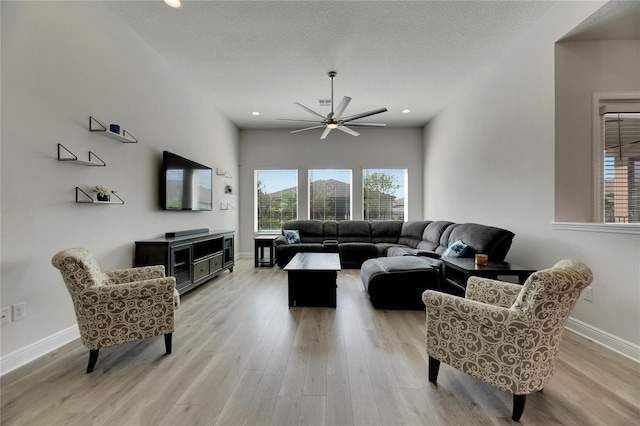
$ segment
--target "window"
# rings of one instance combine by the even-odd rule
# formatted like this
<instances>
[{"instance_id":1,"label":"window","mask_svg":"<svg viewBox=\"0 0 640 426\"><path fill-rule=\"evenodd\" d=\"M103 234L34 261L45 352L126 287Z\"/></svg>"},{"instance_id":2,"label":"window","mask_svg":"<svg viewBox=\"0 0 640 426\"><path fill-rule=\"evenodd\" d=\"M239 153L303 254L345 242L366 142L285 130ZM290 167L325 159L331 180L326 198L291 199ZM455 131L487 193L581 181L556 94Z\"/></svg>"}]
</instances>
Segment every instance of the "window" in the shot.
<instances>
[{"instance_id":1,"label":"window","mask_svg":"<svg viewBox=\"0 0 640 426\"><path fill-rule=\"evenodd\" d=\"M608 223L640 223L640 102L636 100L623 102L601 101L599 113L601 125L599 169L597 187L598 185L599 216L602 221Z\"/></svg>"},{"instance_id":2,"label":"window","mask_svg":"<svg viewBox=\"0 0 640 426\"><path fill-rule=\"evenodd\" d=\"M258 232L280 231L282 223L288 220L297 219L298 201L297 170L255 170L255 198L256 202L255 229Z\"/></svg>"},{"instance_id":3,"label":"window","mask_svg":"<svg viewBox=\"0 0 640 426\"><path fill-rule=\"evenodd\" d=\"M329 170L309 170L309 213L310 219L329 220L347 220L351 218L351 170L343 170L331 169Z\"/></svg>"},{"instance_id":4,"label":"window","mask_svg":"<svg viewBox=\"0 0 640 426\"><path fill-rule=\"evenodd\" d=\"M390 219L403 220L407 217L406 191L407 169L363 169L363 216L365 220L386 220Z\"/></svg>"}]
</instances>

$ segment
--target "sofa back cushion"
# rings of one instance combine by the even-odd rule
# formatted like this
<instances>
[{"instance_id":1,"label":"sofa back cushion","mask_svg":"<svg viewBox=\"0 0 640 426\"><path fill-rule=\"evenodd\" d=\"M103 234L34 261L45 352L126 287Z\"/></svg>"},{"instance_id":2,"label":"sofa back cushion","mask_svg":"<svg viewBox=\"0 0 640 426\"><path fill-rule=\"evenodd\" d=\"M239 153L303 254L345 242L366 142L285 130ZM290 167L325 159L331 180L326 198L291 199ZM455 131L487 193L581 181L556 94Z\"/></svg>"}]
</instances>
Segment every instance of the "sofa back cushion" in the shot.
<instances>
[{"instance_id":1,"label":"sofa back cushion","mask_svg":"<svg viewBox=\"0 0 640 426\"><path fill-rule=\"evenodd\" d=\"M324 239L325 240L337 240L338 230L338 226L336 221L334 220L328 220L323 223Z\"/></svg>"},{"instance_id":2,"label":"sofa back cushion","mask_svg":"<svg viewBox=\"0 0 640 426\"><path fill-rule=\"evenodd\" d=\"M351 242L362 242L371 243L371 233L370 224L368 221L358 220L345 220L343 221L337 221L337 227L338 231L337 239L340 243Z\"/></svg>"},{"instance_id":3,"label":"sofa back cushion","mask_svg":"<svg viewBox=\"0 0 640 426\"><path fill-rule=\"evenodd\" d=\"M463 257L472 257L477 253L487 254L490 261L497 262L503 262L510 247L514 234L510 231L499 228L472 223L465 223L454 226L448 237L447 247L456 241L460 240L469 247Z\"/></svg>"},{"instance_id":4,"label":"sofa back cushion","mask_svg":"<svg viewBox=\"0 0 640 426\"><path fill-rule=\"evenodd\" d=\"M301 242L302 243L321 243L324 241L323 226L323 222L320 220L291 220L283 223L282 228L283 230L298 230Z\"/></svg>"},{"instance_id":5,"label":"sofa back cushion","mask_svg":"<svg viewBox=\"0 0 640 426\"><path fill-rule=\"evenodd\" d=\"M399 238L402 227L404 222L397 220L379 220L379 221L370 221L371 237L373 243L397 243Z\"/></svg>"},{"instance_id":6,"label":"sofa back cushion","mask_svg":"<svg viewBox=\"0 0 640 426\"><path fill-rule=\"evenodd\" d=\"M400 244L409 246L417 249L418 244L422 241L422 236L424 231L427 226L432 221L409 221L403 223L402 228L400 233L400 237L397 242Z\"/></svg>"},{"instance_id":7,"label":"sofa back cushion","mask_svg":"<svg viewBox=\"0 0 640 426\"><path fill-rule=\"evenodd\" d=\"M435 251L438 246L439 246L441 238L443 234L448 227L454 223L446 221L435 221L428 224L424 230L422 237L422 241L418 243L417 248L422 250Z\"/></svg>"}]
</instances>

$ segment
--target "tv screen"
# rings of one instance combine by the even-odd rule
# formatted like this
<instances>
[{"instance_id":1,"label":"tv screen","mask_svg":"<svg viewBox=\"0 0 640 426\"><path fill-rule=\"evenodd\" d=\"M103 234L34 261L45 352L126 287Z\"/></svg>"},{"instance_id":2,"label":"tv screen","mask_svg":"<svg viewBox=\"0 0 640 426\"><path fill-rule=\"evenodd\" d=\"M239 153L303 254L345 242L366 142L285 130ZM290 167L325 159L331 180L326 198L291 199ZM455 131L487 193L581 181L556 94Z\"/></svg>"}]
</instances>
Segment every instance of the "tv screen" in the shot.
<instances>
[{"instance_id":1,"label":"tv screen","mask_svg":"<svg viewBox=\"0 0 640 426\"><path fill-rule=\"evenodd\" d=\"M164 150L161 184L161 207L165 210L177 210L208 211L212 211L212 169L203 165Z\"/></svg>"}]
</instances>

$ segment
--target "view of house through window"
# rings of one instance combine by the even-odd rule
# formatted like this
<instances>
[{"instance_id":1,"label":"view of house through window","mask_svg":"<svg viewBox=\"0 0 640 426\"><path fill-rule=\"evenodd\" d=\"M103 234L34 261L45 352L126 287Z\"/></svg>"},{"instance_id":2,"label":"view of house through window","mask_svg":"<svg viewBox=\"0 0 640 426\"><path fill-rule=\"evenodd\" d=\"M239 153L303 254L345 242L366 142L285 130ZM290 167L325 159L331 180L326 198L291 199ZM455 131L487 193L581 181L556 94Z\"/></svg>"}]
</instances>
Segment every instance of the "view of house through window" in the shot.
<instances>
[{"instance_id":1,"label":"view of house through window","mask_svg":"<svg viewBox=\"0 0 640 426\"><path fill-rule=\"evenodd\" d=\"M351 183L352 181L351 170L326 169L324 170L309 170L309 219L330 220L347 220L351 219Z\"/></svg>"},{"instance_id":2,"label":"view of house through window","mask_svg":"<svg viewBox=\"0 0 640 426\"><path fill-rule=\"evenodd\" d=\"M297 170L255 170L255 198L256 202L255 229L258 232L279 231L283 222L290 220L297 219L298 203Z\"/></svg>"},{"instance_id":3,"label":"view of house through window","mask_svg":"<svg viewBox=\"0 0 640 426\"><path fill-rule=\"evenodd\" d=\"M603 159L603 166L602 195L602 222L625 223L640 223L640 111L636 111L640 103L636 102L615 103L607 103L601 106Z\"/></svg>"},{"instance_id":4,"label":"view of house through window","mask_svg":"<svg viewBox=\"0 0 640 426\"><path fill-rule=\"evenodd\" d=\"M363 169L363 216L365 220L404 220L406 216L406 191L407 169Z\"/></svg>"}]
</instances>

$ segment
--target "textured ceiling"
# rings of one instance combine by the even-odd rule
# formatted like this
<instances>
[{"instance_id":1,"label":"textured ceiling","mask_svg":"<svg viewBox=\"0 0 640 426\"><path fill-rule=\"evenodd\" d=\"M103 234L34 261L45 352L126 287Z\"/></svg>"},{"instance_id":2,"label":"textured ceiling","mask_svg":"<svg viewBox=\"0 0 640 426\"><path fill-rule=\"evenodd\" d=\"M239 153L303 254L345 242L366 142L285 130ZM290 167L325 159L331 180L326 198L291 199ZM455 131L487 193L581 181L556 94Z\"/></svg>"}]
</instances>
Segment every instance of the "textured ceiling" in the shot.
<instances>
[{"instance_id":1,"label":"textured ceiling","mask_svg":"<svg viewBox=\"0 0 640 426\"><path fill-rule=\"evenodd\" d=\"M240 128L300 128L275 118L314 119L311 115L292 104L295 100L325 115L331 108L318 106L318 99L330 99L330 85L327 72L333 70L339 72L335 82L335 104L345 95L354 98L344 115L351 115L385 106L390 111L362 121L385 123L390 126L422 126L443 108L451 97L497 58L554 4L548 1L418 1L414 2L378 1L183 1L182 9L174 10L157 0L105 2L111 9L177 70L178 75L188 79L201 91L207 94L227 117ZM260 117L251 116L251 111L260 111ZM401 114L402 109L411 109L411 114Z\"/></svg>"}]
</instances>

